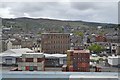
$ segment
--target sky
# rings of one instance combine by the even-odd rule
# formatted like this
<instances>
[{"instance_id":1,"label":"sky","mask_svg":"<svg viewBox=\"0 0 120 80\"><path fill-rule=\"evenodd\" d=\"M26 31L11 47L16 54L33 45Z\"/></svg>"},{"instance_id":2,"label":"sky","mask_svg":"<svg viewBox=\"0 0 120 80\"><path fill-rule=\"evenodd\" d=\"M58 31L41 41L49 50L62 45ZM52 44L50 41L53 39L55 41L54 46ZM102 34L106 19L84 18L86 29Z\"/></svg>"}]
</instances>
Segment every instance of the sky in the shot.
<instances>
[{"instance_id":1,"label":"sky","mask_svg":"<svg viewBox=\"0 0 120 80\"><path fill-rule=\"evenodd\" d=\"M91 22L109 23L118 23L118 2L106 1L108 2L92 2L88 1L84 2L72 1L62 1L46 2L16 2L12 1L14 2L1 2L0 5L0 17L5 18L13 18L22 17L39 18L47 18L51 19L66 20L79 20Z\"/></svg>"}]
</instances>

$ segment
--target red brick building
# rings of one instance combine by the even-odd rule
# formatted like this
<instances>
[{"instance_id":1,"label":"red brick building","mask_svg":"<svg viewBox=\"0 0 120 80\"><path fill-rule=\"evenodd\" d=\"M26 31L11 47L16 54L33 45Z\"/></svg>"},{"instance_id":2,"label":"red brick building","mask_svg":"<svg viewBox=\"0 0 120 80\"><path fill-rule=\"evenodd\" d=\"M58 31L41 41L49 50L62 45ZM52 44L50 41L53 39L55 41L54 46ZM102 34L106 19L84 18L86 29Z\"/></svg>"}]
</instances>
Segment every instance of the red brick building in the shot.
<instances>
[{"instance_id":1,"label":"red brick building","mask_svg":"<svg viewBox=\"0 0 120 80\"><path fill-rule=\"evenodd\" d=\"M106 40L105 36L98 35L95 37L95 41L98 42L106 42Z\"/></svg>"},{"instance_id":2,"label":"red brick building","mask_svg":"<svg viewBox=\"0 0 120 80\"><path fill-rule=\"evenodd\" d=\"M69 71L82 72L89 72L90 70L89 68L90 64L89 66L90 60L90 53L89 55L90 51L88 50L68 50L67 53L67 67Z\"/></svg>"},{"instance_id":3,"label":"red brick building","mask_svg":"<svg viewBox=\"0 0 120 80\"><path fill-rule=\"evenodd\" d=\"M61 54L66 53L66 51L70 49L70 34L68 33L42 33L41 42L42 52L47 53L55 54L56 53L63 53Z\"/></svg>"}]
</instances>

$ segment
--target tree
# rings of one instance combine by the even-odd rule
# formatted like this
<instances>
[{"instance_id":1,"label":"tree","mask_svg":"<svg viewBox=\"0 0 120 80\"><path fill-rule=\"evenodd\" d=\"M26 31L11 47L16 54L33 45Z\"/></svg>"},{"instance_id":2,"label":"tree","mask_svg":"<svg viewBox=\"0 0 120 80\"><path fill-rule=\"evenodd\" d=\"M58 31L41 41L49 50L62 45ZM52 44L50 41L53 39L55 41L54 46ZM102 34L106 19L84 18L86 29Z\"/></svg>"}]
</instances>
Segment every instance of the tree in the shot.
<instances>
[{"instance_id":1,"label":"tree","mask_svg":"<svg viewBox=\"0 0 120 80\"><path fill-rule=\"evenodd\" d=\"M93 44L87 48L90 49L88 50L98 53L104 50L104 47L100 46L102 45L97 44Z\"/></svg>"},{"instance_id":2,"label":"tree","mask_svg":"<svg viewBox=\"0 0 120 80\"><path fill-rule=\"evenodd\" d=\"M75 35L82 36L82 38L84 34L83 33L83 32L74 32Z\"/></svg>"}]
</instances>

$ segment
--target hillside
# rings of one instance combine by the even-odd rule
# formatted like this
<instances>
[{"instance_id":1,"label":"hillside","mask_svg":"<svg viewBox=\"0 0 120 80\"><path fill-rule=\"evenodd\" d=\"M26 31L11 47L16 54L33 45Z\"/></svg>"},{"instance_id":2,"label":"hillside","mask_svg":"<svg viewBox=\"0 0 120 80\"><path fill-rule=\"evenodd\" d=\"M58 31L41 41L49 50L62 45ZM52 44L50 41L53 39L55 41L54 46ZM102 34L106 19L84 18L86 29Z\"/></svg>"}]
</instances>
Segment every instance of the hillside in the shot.
<instances>
[{"instance_id":1,"label":"hillside","mask_svg":"<svg viewBox=\"0 0 120 80\"><path fill-rule=\"evenodd\" d=\"M105 28L112 27L116 27L118 26L114 24L100 23L91 22L79 21L65 21L61 20L47 19L40 18L34 19L36 18L32 18L20 17L22 18L9 19L3 18L3 25L7 27L10 27L12 24L13 27L25 29L31 29L29 30L34 29L43 28L48 29L49 28L60 29L63 27L61 26L74 27L89 28L94 27L94 28L98 26L103 26Z\"/></svg>"}]
</instances>

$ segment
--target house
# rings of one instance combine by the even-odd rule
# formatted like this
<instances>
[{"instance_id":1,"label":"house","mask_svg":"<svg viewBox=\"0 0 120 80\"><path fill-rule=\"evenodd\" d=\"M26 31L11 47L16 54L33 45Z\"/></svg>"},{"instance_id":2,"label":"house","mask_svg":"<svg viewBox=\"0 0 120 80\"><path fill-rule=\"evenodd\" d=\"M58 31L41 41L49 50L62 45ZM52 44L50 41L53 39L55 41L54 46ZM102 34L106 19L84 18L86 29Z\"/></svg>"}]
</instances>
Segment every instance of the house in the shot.
<instances>
[{"instance_id":1,"label":"house","mask_svg":"<svg viewBox=\"0 0 120 80\"><path fill-rule=\"evenodd\" d=\"M71 35L71 45L72 49L81 48L82 43L83 39L82 41L82 36L78 36L78 35L71 34L70 37Z\"/></svg>"},{"instance_id":2,"label":"house","mask_svg":"<svg viewBox=\"0 0 120 80\"><path fill-rule=\"evenodd\" d=\"M111 49L111 43L107 42L93 42L96 44L101 45L104 49L105 52L109 55L111 55L112 54Z\"/></svg>"},{"instance_id":3,"label":"house","mask_svg":"<svg viewBox=\"0 0 120 80\"><path fill-rule=\"evenodd\" d=\"M106 38L107 42L115 43L119 43L120 41L120 35L106 35Z\"/></svg>"},{"instance_id":4,"label":"house","mask_svg":"<svg viewBox=\"0 0 120 80\"><path fill-rule=\"evenodd\" d=\"M9 41L7 43L7 50L14 48L12 47L12 43L13 42Z\"/></svg>"},{"instance_id":5,"label":"house","mask_svg":"<svg viewBox=\"0 0 120 80\"><path fill-rule=\"evenodd\" d=\"M95 41L98 42L106 42L106 37L101 35L97 35L95 38Z\"/></svg>"},{"instance_id":6,"label":"house","mask_svg":"<svg viewBox=\"0 0 120 80\"><path fill-rule=\"evenodd\" d=\"M21 47L21 40L15 39L8 39L6 42L7 50L12 49L20 49Z\"/></svg>"},{"instance_id":7,"label":"house","mask_svg":"<svg viewBox=\"0 0 120 80\"><path fill-rule=\"evenodd\" d=\"M34 45L34 41L31 39L25 39L21 41L21 47L23 48L27 48L32 49L33 45Z\"/></svg>"}]
</instances>

